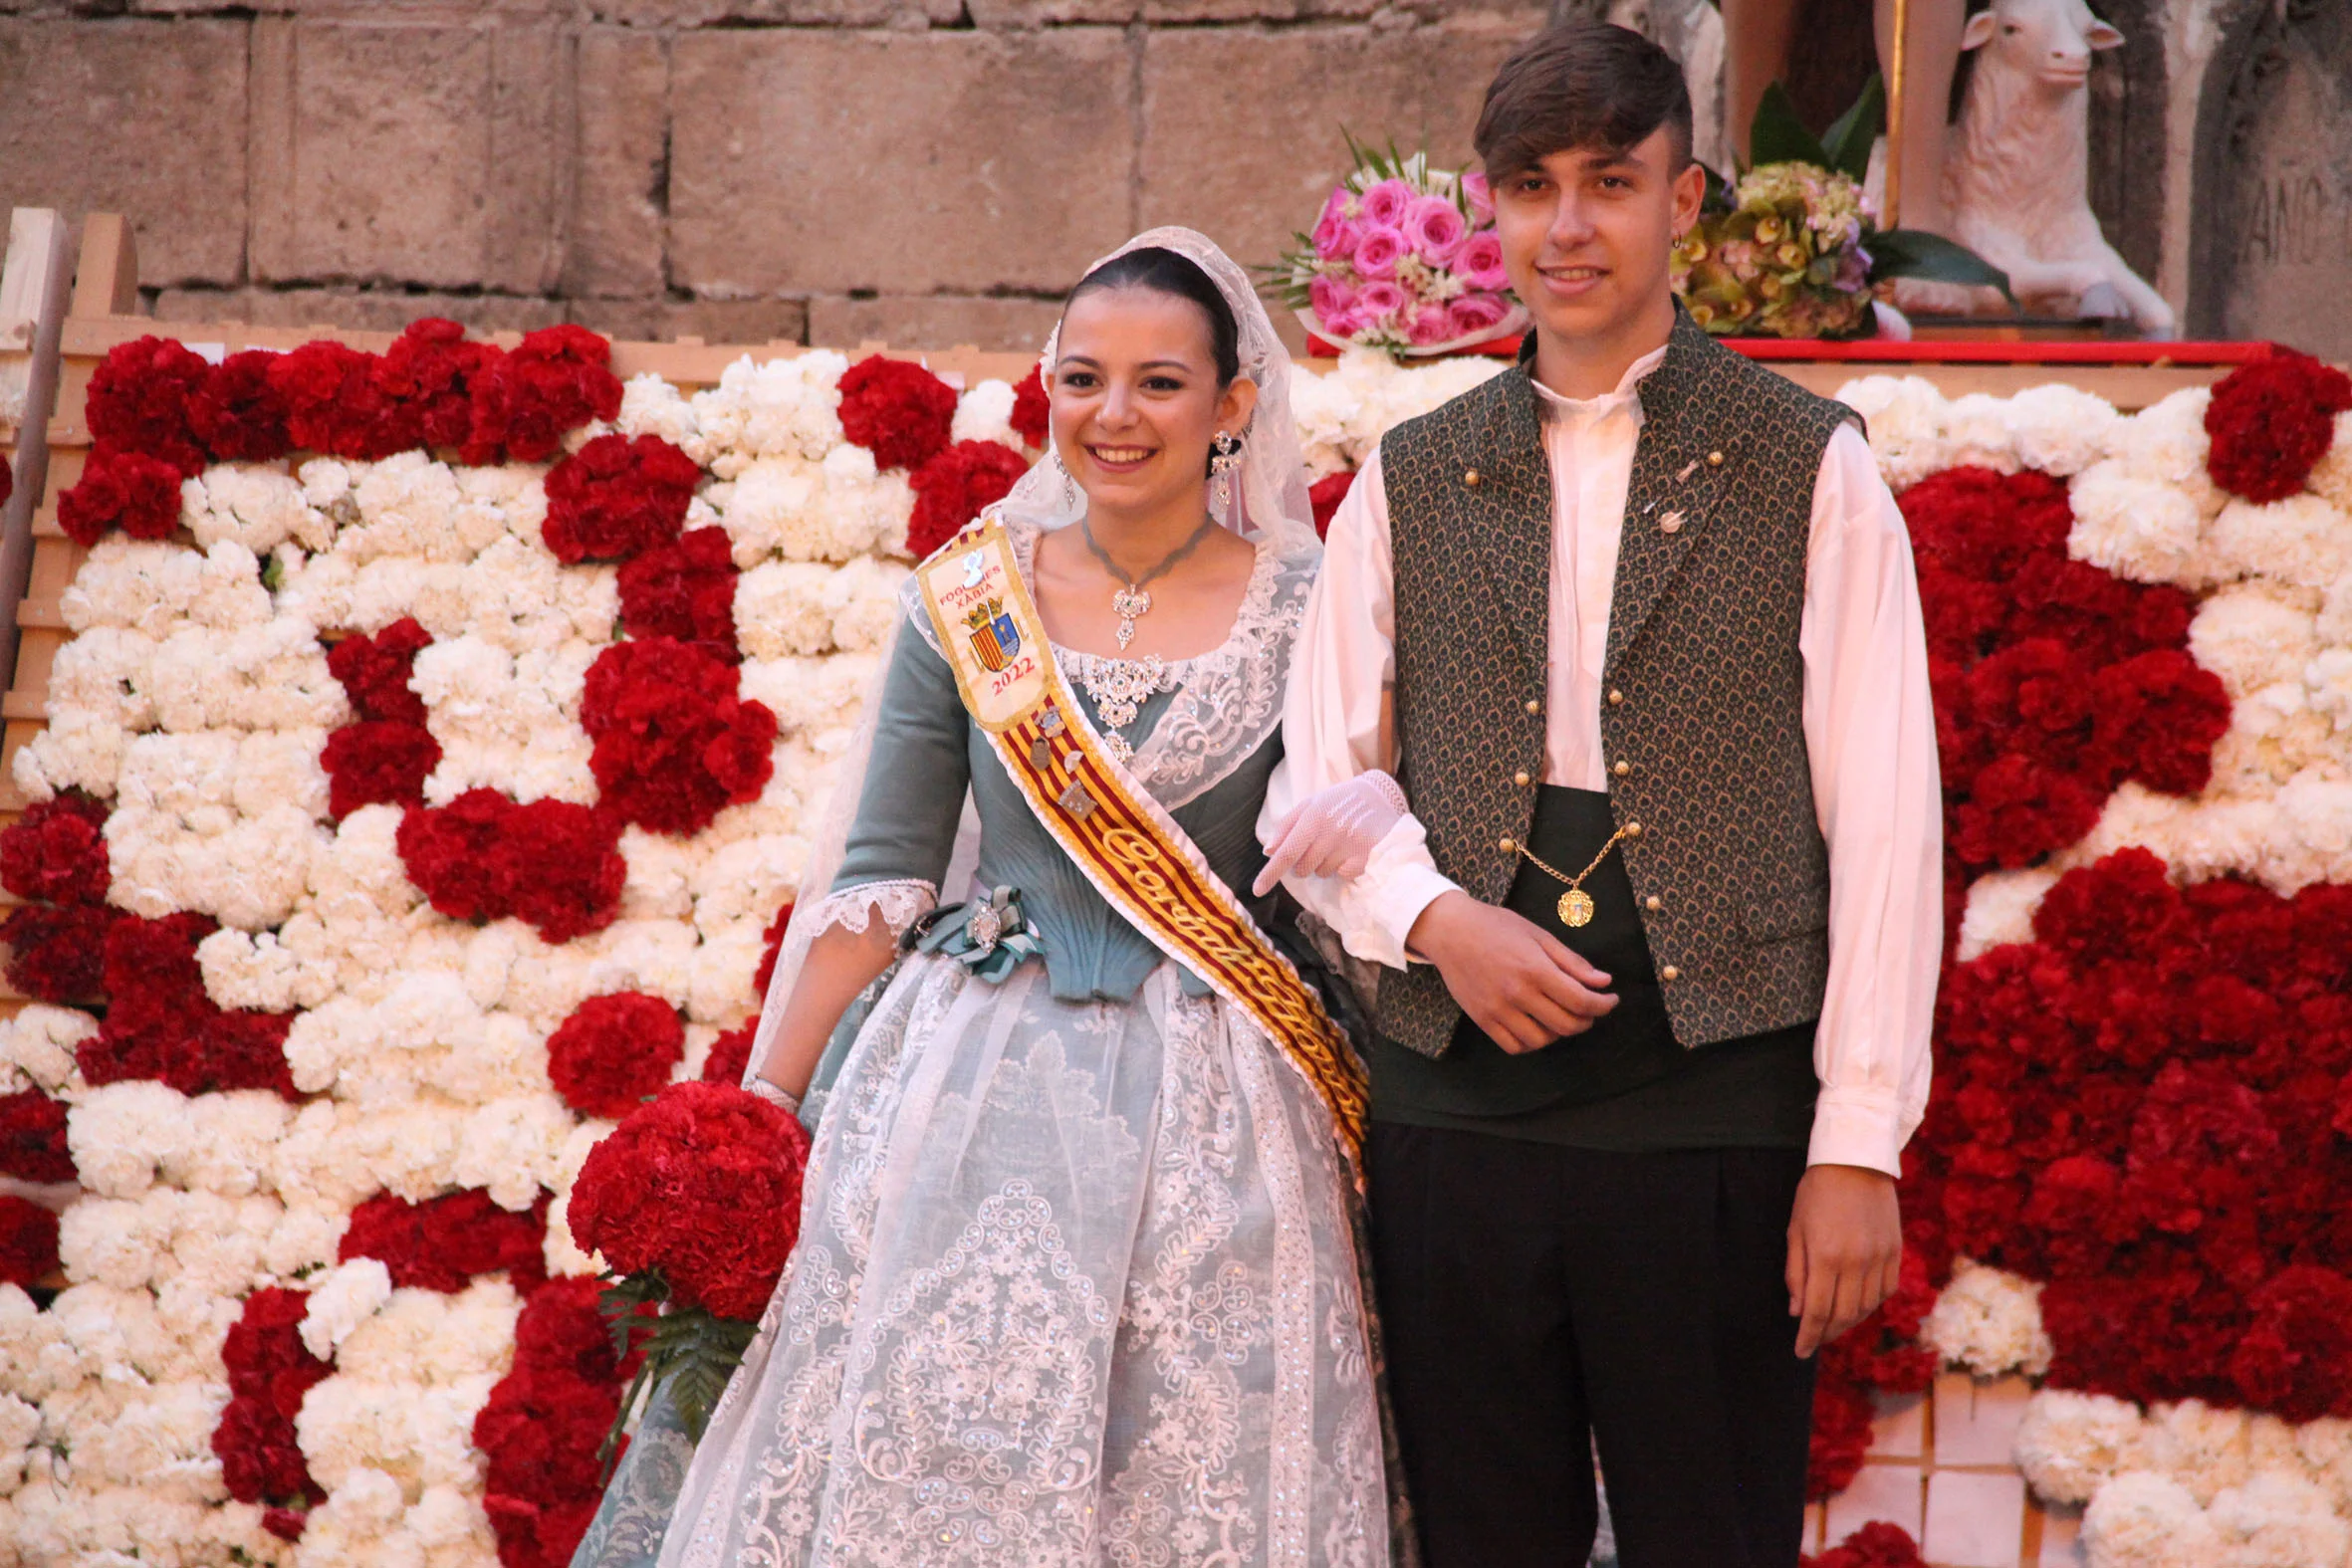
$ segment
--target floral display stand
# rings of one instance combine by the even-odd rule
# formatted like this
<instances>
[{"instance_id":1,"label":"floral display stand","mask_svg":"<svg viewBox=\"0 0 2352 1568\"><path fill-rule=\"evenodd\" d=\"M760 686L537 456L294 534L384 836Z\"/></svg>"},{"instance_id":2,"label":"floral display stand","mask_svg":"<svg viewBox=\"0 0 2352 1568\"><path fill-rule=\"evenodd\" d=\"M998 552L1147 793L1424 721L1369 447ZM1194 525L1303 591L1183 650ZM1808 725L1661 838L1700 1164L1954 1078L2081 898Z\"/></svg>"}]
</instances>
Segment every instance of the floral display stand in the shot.
<instances>
[{"instance_id":1,"label":"floral display stand","mask_svg":"<svg viewBox=\"0 0 2352 1568\"><path fill-rule=\"evenodd\" d=\"M127 240L100 223L64 343L0 761L13 990L0 1030L0 1263L32 1288L0 1283L0 1562L562 1564L595 1500L598 1445L624 1387L565 1217L573 1181L618 1111L671 1080L732 1077L826 786L913 553L1020 469L1042 434L1026 355L500 337L172 327L124 315ZM2344 1084L2352 1062L2352 392L2308 360L2235 354L2208 363L1770 361L1860 409L1912 527L1933 645L1947 799L1949 940L1934 1108L1906 1159L1906 1288L1823 1360L1809 1543L1840 1568L1895 1562L1860 1527L1891 1523L1948 1566L2341 1563L2352 1540L2352 1261ZM1407 368L1353 352L1300 379L1296 413L1326 513L1383 431L1501 368L1476 357ZM265 421L260 347L288 350L299 452L226 461ZM135 486L192 429L199 442L150 513ZM357 428L361 384L396 388Z\"/></svg>"}]
</instances>

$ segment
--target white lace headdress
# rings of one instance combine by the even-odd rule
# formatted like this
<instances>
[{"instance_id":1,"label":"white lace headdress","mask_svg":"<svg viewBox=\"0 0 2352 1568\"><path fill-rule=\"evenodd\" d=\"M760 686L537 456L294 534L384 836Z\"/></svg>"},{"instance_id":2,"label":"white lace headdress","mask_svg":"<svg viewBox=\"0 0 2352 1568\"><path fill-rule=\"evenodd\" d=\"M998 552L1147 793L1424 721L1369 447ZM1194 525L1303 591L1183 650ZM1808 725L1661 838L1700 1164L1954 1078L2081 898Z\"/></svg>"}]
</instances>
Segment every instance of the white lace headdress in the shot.
<instances>
[{"instance_id":1,"label":"white lace headdress","mask_svg":"<svg viewBox=\"0 0 2352 1568\"><path fill-rule=\"evenodd\" d=\"M1088 266L1087 273L1130 251L1157 247L1184 256L1202 269L1219 291L1236 321L1239 373L1259 388L1228 505L1217 512L1219 522L1246 538L1266 540L1282 558L1312 557L1319 549L1290 388L1294 368L1246 273L1206 236L1187 228L1172 226L1145 231ZM838 766L823 825L800 880L801 903L812 906L824 897L838 869L863 785L876 727L879 691L895 648L896 629L883 646L855 740ZM1008 521L1058 529L1083 516L1085 498L1051 454L1024 475L998 509ZM826 922L805 918L793 921L771 978L746 1071L746 1081L762 1069L813 940ZM977 823L967 794L964 821L945 885L952 888L969 877L977 852ZM911 885L897 884L874 903L895 928L921 909L910 903ZM1058 325L1041 356L1041 373L1050 385L1058 352Z\"/></svg>"}]
</instances>

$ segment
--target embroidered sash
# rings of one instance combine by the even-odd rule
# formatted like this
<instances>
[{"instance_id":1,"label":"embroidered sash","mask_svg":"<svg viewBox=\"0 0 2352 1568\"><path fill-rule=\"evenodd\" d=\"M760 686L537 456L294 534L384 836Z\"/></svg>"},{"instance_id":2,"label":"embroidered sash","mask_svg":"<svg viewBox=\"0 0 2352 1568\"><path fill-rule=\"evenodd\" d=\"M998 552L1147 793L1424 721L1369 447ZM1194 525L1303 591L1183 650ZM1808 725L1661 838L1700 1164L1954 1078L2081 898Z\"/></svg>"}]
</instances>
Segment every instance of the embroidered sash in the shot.
<instances>
[{"instance_id":1,"label":"embroidered sash","mask_svg":"<svg viewBox=\"0 0 2352 1568\"><path fill-rule=\"evenodd\" d=\"M1003 523L991 515L977 522L917 569L923 598L966 705L1035 814L1113 908L1166 955L1196 975L1263 1029L1323 1102L1358 1183L1368 1101L1364 1070L1310 986L1273 945L1174 818L1109 753L1087 721L1054 660L1039 614L1017 567Z\"/></svg>"}]
</instances>

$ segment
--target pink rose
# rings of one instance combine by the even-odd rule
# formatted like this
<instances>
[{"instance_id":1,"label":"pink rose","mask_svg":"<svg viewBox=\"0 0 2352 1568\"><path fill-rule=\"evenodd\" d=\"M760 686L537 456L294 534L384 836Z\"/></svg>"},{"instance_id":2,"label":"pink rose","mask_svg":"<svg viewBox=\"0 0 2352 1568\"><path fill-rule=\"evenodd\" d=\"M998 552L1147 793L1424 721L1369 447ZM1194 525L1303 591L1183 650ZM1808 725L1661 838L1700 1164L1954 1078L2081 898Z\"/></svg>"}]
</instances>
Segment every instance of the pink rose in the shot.
<instances>
[{"instance_id":1,"label":"pink rose","mask_svg":"<svg viewBox=\"0 0 2352 1568\"><path fill-rule=\"evenodd\" d=\"M1453 202L1439 197L1417 197L1408 207L1400 228L1422 261L1433 267L1446 267L1461 249L1470 231L1467 221Z\"/></svg>"},{"instance_id":2,"label":"pink rose","mask_svg":"<svg viewBox=\"0 0 2352 1568\"><path fill-rule=\"evenodd\" d=\"M1448 308L1436 305L1425 305L1415 311L1406 327L1406 335L1410 342L1417 346L1429 346L1446 341L1455 336Z\"/></svg>"},{"instance_id":3,"label":"pink rose","mask_svg":"<svg viewBox=\"0 0 2352 1568\"><path fill-rule=\"evenodd\" d=\"M1392 228L1398 226L1415 197L1413 189L1401 179L1391 178L1376 183L1360 197L1360 213L1368 224Z\"/></svg>"},{"instance_id":4,"label":"pink rose","mask_svg":"<svg viewBox=\"0 0 2352 1568\"><path fill-rule=\"evenodd\" d=\"M1328 276L1316 276L1309 284L1309 306L1316 319L1327 327L1355 311L1357 291L1339 280Z\"/></svg>"},{"instance_id":5,"label":"pink rose","mask_svg":"<svg viewBox=\"0 0 2352 1568\"><path fill-rule=\"evenodd\" d=\"M1317 259L1325 261L1345 260L1354 254L1363 236L1363 227L1358 220L1326 213L1318 222L1311 237Z\"/></svg>"},{"instance_id":6,"label":"pink rose","mask_svg":"<svg viewBox=\"0 0 2352 1568\"><path fill-rule=\"evenodd\" d=\"M1318 336L1328 341L1339 342L1351 340L1366 330L1370 322L1359 309L1351 308L1334 316L1324 316L1317 312Z\"/></svg>"},{"instance_id":7,"label":"pink rose","mask_svg":"<svg viewBox=\"0 0 2352 1568\"><path fill-rule=\"evenodd\" d=\"M1349 210L1353 197L1347 186L1341 185L1331 190L1317 223L1345 219L1351 215Z\"/></svg>"},{"instance_id":8,"label":"pink rose","mask_svg":"<svg viewBox=\"0 0 2352 1568\"><path fill-rule=\"evenodd\" d=\"M1356 292L1355 305L1368 322L1376 322L1401 310L1408 304L1409 298L1405 291L1393 282L1375 281L1366 284Z\"/></svg>"},{"instance_id":9,"label":"pink rose","mask_svg":"<svg viewBox=\"0 0 2352 1568\"><path fill-rule=\"evenodd\" d=\"M1454 259L1454 271L1470 288L1491 292L1501 292L1510 286L1500 240L1493 230L1485 230L1471 235Z\"/></svg>"},{"instance_id":10,"label":"pink rose","mask_svg":"<svg viewBox=\"0 0 2352 1568\"><path fill-rule=\"evenodd\" d=\"M1474 294L1457 298L1448 308L1450 327L1449 337L1466 337L1491 331L1507 319L1510 307L1493 294Z\"/></svg>"},{"instance_id":11,"label":"pink rose","mask_svg":"<svg viewBox=\"0 0 2352 1568\"><path fill-rule=\"evenodd\" d=\"M1492 223L1494 216L1493 194L1487 177L1483 172L1473 170L1462 175L1461 188L1477 225L1482 226Z\"/></svg>"},{"instance_id":12,"label":"pink rose","mask_svg":"<svg viewBox=\"0 0 2352 1568\"><path fill-rule=\"evenodd\" d=\"M1397 263L1409 253L1411 247L1404 235L1394 227L1376 227L1368 230L1357 243L1352 259L1355 270L1362 277L1375 280L1389 280L1395 277Z\"/></svg>"}]
</instances>

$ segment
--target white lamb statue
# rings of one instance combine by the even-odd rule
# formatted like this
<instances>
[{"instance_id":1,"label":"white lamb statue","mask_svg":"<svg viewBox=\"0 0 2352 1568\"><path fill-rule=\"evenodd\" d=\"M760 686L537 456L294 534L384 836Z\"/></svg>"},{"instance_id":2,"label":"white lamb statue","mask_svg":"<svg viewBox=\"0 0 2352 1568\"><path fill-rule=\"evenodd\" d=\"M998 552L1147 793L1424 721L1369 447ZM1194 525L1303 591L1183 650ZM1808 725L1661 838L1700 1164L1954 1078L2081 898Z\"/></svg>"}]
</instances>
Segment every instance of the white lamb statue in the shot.
<instances>
[{"instance_id":1,"label":"white lamb statue","mask_svg":"<svg viewBox=\"0 0 2352 1568\"><path fill-rule=\"evenodd\" d=\"M2120 46L2122 33L2092 14L2083 0L1996 0L1966 23L1960 47L1979 54L1947 155L1943 184L1950 236L2008 274L2014 295L2029 312L2071 317L2127 316L2147 337L2175 336L2176 319L2168 304L2107 244L2087 201L2087 86L2093 52ZM2002 306L1995 291L1912 281L1898 288L1897 304L1907 311L1958 313Z\"/></svg>"}]
</instances>

